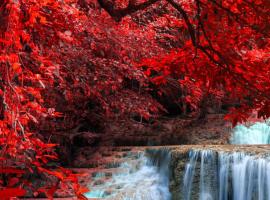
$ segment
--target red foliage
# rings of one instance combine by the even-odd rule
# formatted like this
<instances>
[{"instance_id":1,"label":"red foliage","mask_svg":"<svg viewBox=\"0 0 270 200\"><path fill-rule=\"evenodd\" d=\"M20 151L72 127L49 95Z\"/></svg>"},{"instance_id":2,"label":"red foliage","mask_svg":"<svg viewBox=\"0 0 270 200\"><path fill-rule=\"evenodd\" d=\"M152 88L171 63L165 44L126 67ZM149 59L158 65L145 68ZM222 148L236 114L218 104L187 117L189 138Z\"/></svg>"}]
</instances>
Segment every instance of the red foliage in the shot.
<instances>
[{"instance_id":1,"label":"red foliage","mask_svg":"<svg viewBox=\"0 0 270 200\"><path fill-rule=\"evenodd\" d=\"M34 127L39 121L48 117L58 117L59 113L46 106L42 94L47 87L51 87L58 76L57 71L59 70L57 60L49 49L53 46L64 40L68 42L77 42L70 39L65 31L69 28L79 31L80 27L78 23L81 17L78 10L65 2L51 1L21 1L5 0L0 2L0 34L1 38L0 43L1 48L0 53L0 75L1 81L0 85L1 107L0 135L1 145L1 167L0 172L2 175L0 196L9 199L10 197L23 196L28 191L39 191L38 185L34 185L26 179L32 173L45 173L53 176L61 182L73 181L75 193L79 196L81 190L78 184L77 177L70 180L71 172L66 172L48 166L50 160L56 160L57 156L53 148L55 144L44 143L41 139L40 135ZM56 190L48 190L51 197Z\"/></svg>"},{"instance_id":2,"label":"red foliage","mask_svg":"<svg viewBox=\"0 0 270 200\"><path fill-rule=\"evenodd\" d=\"M226 118L232 121L234 126L238 122L242 122L246 120L253 110L258 110L258 117L269 118L269 107L270 85L269 76L270 70L269 65L270 61L269 24L269 1L235 1L231 0L219 2L217 1L206 1L202 0L188 1L182 4L178 2L169 0L170 5L183 16L179 20L179 24L185 22L184 30L188 35L183 46L177 49L173 49L170 53L145 60L139 64L147 68L145 74L151 77L154 83L160 84L171 78L178 80L183 90L187 91L184 100L194 108L198 106L204 96L213 95L217 97L221 95L227 95L230 101L239 102L241 107L233 110Z\"/></svg>"},{"instance_id":3,"label":"red foliage","mask_svg":"<svg viewBox=\"0 0 270 200\"><path fill-rule=\"evenodd\" d=\"M50 144L50 137L45 137L44 132L53 135L55 131L72 129L77 126L81 120L94 118L98 115L102 115L103 120L107 117L117 117L137 115L147 118L157 113L159 105L147 92L147 79L141 71L132 66L132 62L137 61L142 57L154 55L162 51L158 47L152 51L147 50L156 46L153 34L146 30L141 30L138 24L129 19L121 24L114 21L105 11L101 12L97 9L90 9L88 13L74 1L60 1L48 0L44 1L26 0L15 1L11 0L0 1L0 75L0 107L1 115L0 126L1 154L2 178L1 187L4 193L15 187L23 188L33 195L44 193L51 199L59 185L72 183L75 195L83 199L83 194L86 190L79 185L77 176L53 163L53 168L51 162L57 160L58 156L55 152L55 144ZM50 177L55 177L54 181L44 187L32 184L28 178L30 174L45 174ZM139 52L136 50L143 44L145 49ZM89 109L89 104L95 104L94 109ZM148 38L142 36L147 32ZM129 86L135 82L136 87Z\"/></svg>"},{"instance_id":4,"label":"red foliage","mask_svg":"<svg viewBox=\"0 0 270 200\"><path fill-rule=\"evenodd\" d=\"M60 129L66 130L75 128L82 121L100 118L140 116L147 119L156 115L163 108L149 93L149 83L152 82L160 87L170 80L176 80L183 93L180 101L187 103L195 110L199 108L205 96L213 96L217 98L227 97L230 101L239 102L241 106L226 117L235 123L245 120L252 110L258 110L258 116L266 118L270 116L269 98L270 94L269 43L269 0L227 0L223 1L209 0L180 1L168 0L129 1L85 0L65 0L61 1L49 0L1 0L0 5L0 152L0 158L2 179L0 183L1 189L0 194L19 196L24 195L25 191L42 192L51 198L60 184L72 182L75 194L81 199L85 190L78 185L78 177L70 171L57 166L51 167L51 162L58 158L50 139L46 143L42 131L53 134ZM39 188L28 181L28 175L32 174L44 174L55 177L56 181L49 185ZM145 68L138 68L137 63Z\"/></svg>"},{"instance_id":5,"label":"red foliage","mask_svg":"<svg viewBox=\"0 0 270 200\"><path fill-rule=\"evenodd\" d=\"M13 197L21 197L25 195L26 193L27 192L23 189L19 188L8 188L0 191L0 195L3 200L8 200Z\"/></svg>"}]
</instances>

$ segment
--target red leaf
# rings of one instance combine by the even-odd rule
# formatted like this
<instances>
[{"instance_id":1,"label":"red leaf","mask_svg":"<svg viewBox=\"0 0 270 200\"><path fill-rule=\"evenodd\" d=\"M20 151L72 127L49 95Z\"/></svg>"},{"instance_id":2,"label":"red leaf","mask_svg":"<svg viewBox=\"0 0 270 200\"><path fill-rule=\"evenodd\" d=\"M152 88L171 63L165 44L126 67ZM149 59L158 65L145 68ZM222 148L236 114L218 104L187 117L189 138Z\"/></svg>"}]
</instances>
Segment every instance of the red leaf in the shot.
<instances>
[{"instance_id":1,"label":"red leaf","mask_svg":"<svg viewBox=\"0 0 270 200\"><path fill-rule=\"evenodd\" d=\"M26 193L27 192L23 189L19 188L7 188L5 189L0 191L0 197L4 197L4 199L8 199L14 197L21 197L25 195Z\"/></svg>"},{"instance_id":2,"label":"red leaf","mask_svg":"<svg viewBox=\"0 0 270 200\"><path fill-rule=\"evenodd\" d=\"M15 174L24 174L25 172L26 171L18 169L10 168L0 168L0 173Z\"/></svg>"},{"instance_id":3,"label":"red leaf","mask_svg":"<svg viewBox=\"0 0 270 200\"><path fill-rule=\"evenodd\" d=\"M10 179L9 182L8 186L11 187L18 183L19 181L19 179L15 177L14 177Z\"/></svg>"},{"instance_id":4,"label":"red leaf","mask_svg":"<svg viewBox=\"0 0 270 200\"><path fill-rule=\"evenodd\" d=\"M158 76L153 78L152 77L152 82L158 85L163 84L167 83L166 82L166 80L164 76Z\"/></svg>"}]
</instances>

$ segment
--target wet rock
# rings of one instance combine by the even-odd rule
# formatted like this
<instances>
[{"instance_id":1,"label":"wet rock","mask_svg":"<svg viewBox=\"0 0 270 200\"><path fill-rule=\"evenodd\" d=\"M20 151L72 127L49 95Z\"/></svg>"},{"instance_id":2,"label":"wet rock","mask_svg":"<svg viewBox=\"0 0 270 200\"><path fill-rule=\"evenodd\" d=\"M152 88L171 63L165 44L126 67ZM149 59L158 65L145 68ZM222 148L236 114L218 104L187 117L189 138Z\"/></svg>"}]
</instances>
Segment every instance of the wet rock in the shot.
<instances>
[{"instance_id":1,"label":"wet rock","mask_svg":"<svg viewBox=\"0 0 270 200\"><path fill-rule=\"evenodd\" d=\"M101 136L99 134L95 134L91 132L83 132L76 136L74 136L73 140L73 144L76 146L80 147L91 146L96 146L99 142L101 140Z\"/></svg>"},{"instance_id":2,"label":"wet rock","mask_svg":"<svg viewBox=\"0 0 270 200\"><path fill-rule=\"evenodd\" d=\"M111 163L107 163L105 166L105 168L116 168L120 166L122 164L118 162L109 162Z\"/></svg>"},{"instance_id":3,"label":"wet rock","mask_svg":"<svg viewBox=\"0 0 270 200\"><path fill-rule=\"evenodd\" d=\"M101 180L97 180L92 184L95 185L101 185L105 183L105 180L99 179Z\"/></svg>"}]
</instances>

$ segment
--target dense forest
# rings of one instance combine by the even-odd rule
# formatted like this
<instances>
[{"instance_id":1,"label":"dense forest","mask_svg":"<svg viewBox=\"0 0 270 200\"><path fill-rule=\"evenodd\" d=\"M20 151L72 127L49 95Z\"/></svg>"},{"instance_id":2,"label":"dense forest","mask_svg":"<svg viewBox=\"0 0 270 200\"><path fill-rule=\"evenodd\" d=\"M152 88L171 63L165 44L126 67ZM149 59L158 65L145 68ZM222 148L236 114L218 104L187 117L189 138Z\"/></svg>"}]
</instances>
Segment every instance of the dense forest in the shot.
<instances>
[{"instance_id":1,"label":"dense forest","mask_svg":"<svg viewBox=\"0 0 270 200\"><path fill-rule=\"evenodd\" d=\"M76 147L82 145L93 147L100 146L101 136L109 140L115 132L107 130L111 124L125 124L134 123L143 125L156 124L164 117L190 119L196 122L204 120L209 112L221 113L233 126L246 121L255 111L258 118L266 119L270 117L270 0L107 0L0 0L0 170L0 199L28 196L37 197L44 195L51 200L58 187L71 187L78 199L88 199L83 195L88 190L79 184L78 179L82 175L64 167L72 165L72 157ZM43 183L50 177L50 183Z\"/></svg>"}]
</instances>

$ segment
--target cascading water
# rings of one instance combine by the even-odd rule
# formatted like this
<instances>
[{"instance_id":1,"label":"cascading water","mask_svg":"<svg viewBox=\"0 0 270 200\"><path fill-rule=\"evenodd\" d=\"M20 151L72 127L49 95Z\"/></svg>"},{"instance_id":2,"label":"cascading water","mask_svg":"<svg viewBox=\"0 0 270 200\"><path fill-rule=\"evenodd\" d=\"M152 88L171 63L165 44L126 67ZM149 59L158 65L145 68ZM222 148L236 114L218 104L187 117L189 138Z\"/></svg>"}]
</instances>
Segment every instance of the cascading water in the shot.
<instances>
[{"instance_id":1,"label":"cascading water","mask_svg":"<svg viewBox=\"0 0 270 200\"><path fill-rule=\"evenodd\" d=\"M169 183L169 172L170 152L166 150L159 150L158 155L151 158L146 158L145 154L141 154L136 160L126 162L121 164L119 168L122 172L113 174L112 179L104 182L104 184L98 185L93 185L89 186L91 190L89 193L86 193L86 197L95 199L98 198L114 200L170 200Z\"/></svg>"},{"instance_id":2,"label":"cascading water","mask_svg":"<svg viewBox=\"0 0 270 200\"><path fill-rule=\"evenodd\" d=\"M234 128L232 136L230 142L232 144L270 144L270 121L268 120L264 123L262 122L258 122L248 127L244 125L238 125Z\"/></svg>"},{"instance_id":3,"label":"cascading water","mask_svg":"<svg viewBox=\"0 0 270 200\"><path fill-rule=\"evenodd\" d=\"M260 157L239 152L229 153L216 152L209 150L202 150L200 151L190 151L189 156L189 162L186 164L186 168L184 173L182 193L180 199L189 200L266 200L270 200L270 161L268 157Z\"/></svg>"}]
</instances>

